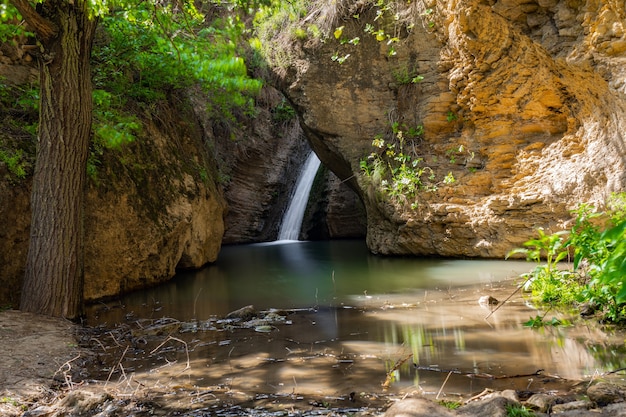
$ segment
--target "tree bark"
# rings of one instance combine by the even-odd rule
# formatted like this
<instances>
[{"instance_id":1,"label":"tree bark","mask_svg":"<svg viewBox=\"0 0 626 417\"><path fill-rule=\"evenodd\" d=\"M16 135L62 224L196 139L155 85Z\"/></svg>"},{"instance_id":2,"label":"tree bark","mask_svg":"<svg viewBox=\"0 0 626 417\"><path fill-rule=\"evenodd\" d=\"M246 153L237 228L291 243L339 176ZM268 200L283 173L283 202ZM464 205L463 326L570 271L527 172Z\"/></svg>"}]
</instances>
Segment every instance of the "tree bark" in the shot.
<instances>
[{"instance_id":1,"label":"tree bark","mask_svg":"<svg viewBox=\"0 0 626 417\"><path fill-rule=\"evenodd\" d=\"M31 200L32 218L29 248L20 306L22 310L72 319L78 317L82 311L84 270L83 265L84 234L83 229L85 183L92 114L92 96L90 60L96 21L89 17L86 1L47 0L37 12L44 20L37 20L38 25L47 20L57 32L52 36L48 36L50 31L36 32L43 47L39 58L40 74L40 113L37 155Z\"/></svg>"}]
</instances>

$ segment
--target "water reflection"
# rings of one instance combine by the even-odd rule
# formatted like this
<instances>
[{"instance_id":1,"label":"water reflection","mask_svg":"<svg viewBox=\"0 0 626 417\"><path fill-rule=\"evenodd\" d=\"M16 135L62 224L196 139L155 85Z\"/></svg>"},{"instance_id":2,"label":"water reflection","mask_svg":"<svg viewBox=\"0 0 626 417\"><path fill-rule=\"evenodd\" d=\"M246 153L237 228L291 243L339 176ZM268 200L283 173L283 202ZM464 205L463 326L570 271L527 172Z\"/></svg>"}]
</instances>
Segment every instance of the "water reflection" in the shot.
<instances>
[{"instance_id":1,"label":"water reflection","mask_svg":"<svg viewBox=\"0 0 626 417\"><path fill-rule=\"evenodd\" d=\"M199 271L182 273L171 281L161 286L133 293L121 298L127 313L131 311L140 317L173 317L180 320L201 319L216 315L222 315L248 304L254 304L258 309L275 308L293 308L338 305L352 302L354 297L402 293L423 289L493 282L512 277L527 270L528 266L523 262L481 261L403 258L386 258L370 255L363 241L332 241L328 242L298 242L262 244L224 247L217 262ZM117 314L113 311L100 317L109 322L123 321L123 314ZM89 312L92 317L96 309L92 308Z\"/></svg>"},{"instance_id":2,"label":"water reflection","mask_svg":"<svg viewBox=\"0 0 626 417\"><path fill-rule=\"evenodd\" d=\"M228 383L234 388L259 392L323 392L379 391L387 373L403 358L411 357L396 368L393 390L419 390L432 393L444 388L444 392L468 394L486 387L528 389L550 387L549 375L577 379L623 367L624 334L608 335L598 328L580 326L571 328L548 328L538 331L522 327L522 323L539 313L518 295L486 320L489 310L477 303L479 296L491 294L503 300L513 289L511 282L500 285L501 281L527 271L530 266L523 262L395 258L382 258L370 255L362 241L339 241L335 242L298 242L225 247L217 263L199 271L182 274L166 285L128 295L104 308L100 305L92 306L88 313L89 323L132 323L141 318L171 317L184 322L195 318L201 322L250 304L261 310L272 308L304 310L289 316L289 324L275 325L270 333L260 334L251 329L232 331L217 329L175 335L187 343L193 364L183 372L184 377L199 385ZM162 364L169 366L174 360L183 361L184 353L158 350L144 359L125 356L125 368L138 371ZM154 378L177 380L182 370L161 370ZM141 350L148 353L160 344L159 340ZM120 357L112 353L111 360L115 363ZM531 375L542 368L542 375Z\"/></svg>"}]
</instances>

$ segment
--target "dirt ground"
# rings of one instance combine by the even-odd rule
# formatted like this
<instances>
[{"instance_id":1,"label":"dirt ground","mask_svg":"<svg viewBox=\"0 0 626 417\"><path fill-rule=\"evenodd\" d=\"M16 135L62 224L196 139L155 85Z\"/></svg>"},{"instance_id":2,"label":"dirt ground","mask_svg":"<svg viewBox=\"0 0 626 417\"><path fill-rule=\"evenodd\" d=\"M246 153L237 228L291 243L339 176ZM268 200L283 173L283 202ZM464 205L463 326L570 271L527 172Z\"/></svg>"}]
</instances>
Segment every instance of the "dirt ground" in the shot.
<instances>
[{"instance_id":1,"label":"dirt ground","mask_svg":"<svg viewBox=\"0 0 626 417\"><path fill-rule=\"evenodd\" d=\"M66 381L74 371L72 359L79 357L78 349L74 337L74 324L66 320L53 318L12 310L0 311L0 416L20 415L32 403L50 395L52 386Z\"/></svg>"}]
</instances>

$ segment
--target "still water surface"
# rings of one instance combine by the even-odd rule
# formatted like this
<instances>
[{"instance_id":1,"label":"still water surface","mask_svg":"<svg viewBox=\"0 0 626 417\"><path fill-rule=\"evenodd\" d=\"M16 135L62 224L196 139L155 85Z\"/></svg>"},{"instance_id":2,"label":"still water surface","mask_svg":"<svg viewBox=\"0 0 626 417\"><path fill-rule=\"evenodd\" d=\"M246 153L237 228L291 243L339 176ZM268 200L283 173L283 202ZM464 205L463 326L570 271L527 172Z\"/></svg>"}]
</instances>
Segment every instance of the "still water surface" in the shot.
<instances>
[{"instance_id":1,"label":"still water surface","mask_svg":"<svg viewBox=\"0 0 626 417\"><path fill-rule=\"evenodd\" d=\"M280 308L305 308L317 306L338 306L358 299L403 294L409 298L411 293L429 289L458 287L474 284L487 284L513 278L530 269L529 263L515 261L491 261L401 258L378 257L369 253L363 241L342 240L321 242L281 241L261 244L224 246L217 262L199 271L183 272L170 282L161 286L125 295L121 301L126 306L125 313L132 311L140 317L173 317L180 320L203 319L213 315L223 316L236 309L252 303L257 309ZM120 320L113 311L106 319Z\"/></svg>"},{"instance_id":2,"label":"still water surface","mask_svg":"<svg viewBox=\"0 0 626 417\"><path fill-rule=\"evenodd\" d=\"M379 392L387 374L398 362L391 389L395 391L468 395L484 388L559 389L560 378L581 379L625 366L623 335L587 325L536 330L521 325L530 318L545 313L528 304L519 293L488 318L490 307L478 305L478 299L485 294L502 300L512 294L515 286L514 278L530 269L533 265L517 261L505 261L387 258L370 255L363 241L331 241L327 242L284 242L224 247L217 262L199 271L183 273L167 284L125 296L115 304L92 306L88 314L90 324L116 325L141 319L166 317L181 321L214 319L251 303L257 310L280 309L302 309L266 334L247 329L198 332L190 336L176 334L177 338L185 338L193 366L180 370L170 365L185 358L181 352L157 353L145 362L126 363L125 369L153 375L154 366L169 365L159 371L159 382L176 380L181 374L194 385L228 384L233 389L274 394L287 392L344 394L350 392ZM542 368L542 375L531 375Z\"/></svg>"}]
</instances>

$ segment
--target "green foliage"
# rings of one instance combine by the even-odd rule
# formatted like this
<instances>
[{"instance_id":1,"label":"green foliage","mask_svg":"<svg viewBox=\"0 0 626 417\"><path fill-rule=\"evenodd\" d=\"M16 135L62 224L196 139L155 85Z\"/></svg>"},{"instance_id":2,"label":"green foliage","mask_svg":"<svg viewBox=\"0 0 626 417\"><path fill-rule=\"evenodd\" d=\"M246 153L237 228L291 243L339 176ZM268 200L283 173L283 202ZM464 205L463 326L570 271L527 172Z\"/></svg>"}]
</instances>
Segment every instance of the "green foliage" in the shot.
<instances>
[{"instance_id":1,"label":"green foliage","mask_svg":"<svg viewBox=\"0 0 626 417\"><path fill-rule=\"evenodd\" d=\"M626 291L624 283L626 276L626 203L625 192L612 195L607 204L607 212L596 212L592 206L583 203L574 213L576 217L570 232L563 231L552 234L546 234L540 229L538 238L530 240L524 244L525 248L514 249L510 254L525 254L527 259L537 264L534 270L525 276L528 280L528 287L540 302L568 306L588 304L599 311L603 320L622 323L626 318ZM573 252L573 269L558 268L558 263L566 257ZM568 234L567 240L563 239Z\"/></svg>"},{"instance_id":2,"label":"green foliage","mask_svg":"<svg viewBox=\"0 0 626 417\"><path fill-rule=\"evenodd\" d=\"M387 197L396 202L409 202L413 210L418 206L415 200L419 191L436 191L440 185L451 185L457 182L453 172L448 172L442 179L437 182L432 168L424 165L424 159L419 156L416 144L420 142L424 134L424 125L410 126L396 122L390 124L390 133L386 135L380 134L374 137L372 145L375 149L368 157L360 160L360 169L362 174L380 188ZM460 146L453 152L465 152L464 148Z\"/></svg>"},{"instance_id":3,"label":"green foliage","mask_svg":"<svg viewBox=\"0 0 626 417\"><path fill-rule=\"evenodd\" d=\"M444 177L443 182L444 184L448 185L452 184L457 181L456 180L451 171Z\"/></svg>"},{"instance_id":4,"label":"green foliage","mask_svg":"<svg viewBox=\"0 0 626 417\"><path fill-rule=\"evenodd\" d=\"M394 78L399 85L407 85L419 83L423 81L424 77L418 74L416 70L410 69L406 66L404 66L392 72L394 77Z\"/></svg>"},{"instance_id":5,"label":"green foliage","mask_svg":"<svg viewBox=\"0 0 626 417\"><path fill-rule=\"evenodd\" d=\"M8 172L8 177L11 182L18 183L31 173L34 160L34 138L36 134L39 103L38 98L38 89L31 85L15 85L6 83L0 76L0 117L4 121L0 130L0 164L4 165Z\"/></svg>"},{"instance_id":6,"label":"green foliage","mask_svg":"<svg viewBox=\"0 0 626 417\"><path fill-rule=\"evenodd\" d=\"M175 91L199 85L207 96L209 115L224 124L237 123L241 116L254 117L254 98L262 86L261 81L251 78L242 57L248 50L260 65L256 52L260 46L257 39L252 38L248 45L244 40L245 26L234 11L228 12L219 1L203 5L222 17L209 21L189 2L166 4L147 2L141 2L131 7L115 8L101 18L101 32L95 44L92 58L94 77L94 99L93 138L88 166L88 175L95 180L102 155L107 150L116 150L134 141L142 130L141 121L135 116L137 105L149 115L157 102L167 99ZM243 8L256 7L262 2L238 1L238 5Z\"/></svg>"},{"instance_id":7,"label":"green foliage","mask_svg":"<svg viewBox=\"0 0 626 417\"><path fill-rule=\"evenodd\" d=\"M530 327L535 329L547 327L556 327L565 326L571 324L566 320L561 320L555 317L550 320L545 320L545 316L536 315L535 319L531 317L528 321L523 324L526 327Z\"/></svg>"},{"instance_id":8,"label":"green foliage","mask_svg":"<svg viewBox=\"0 0 626 417\"><path fill-rule=\"evenodd\" d=\"M19 149L15 150L6 150L0 148L0 162L5 164L9 172L19 180L24 179L27 175L27 170L29 167L29 163L25 157L23 151Z\"/></svg>"},{"instance_id":9,"label":"green foliage","mask_svg":"<svg viewBox=\"0 0 626 417\"><path fill-rule=\"evenodd\" d=\"M92 131L93 135L87 166L87 173L90 178L97 179L97 168L100 164L100 159L106 150L118 150L127 144L134 142L142 130L142 125L139 119L135 116L124 110L125 100L123 96L116 96L102 89L93 89L93 101L94 105Z\"/></svg>"},{"instance_id":10,"label":"green foliage","mask_svg":"<svg viewBox=\"0 0 626 417\"><path fill-rule=\"evenodd\" d=\"M452 410L456 410L458 408L462 405L462 403L458 401L440 400L439 403L441 405L448 409Z\"/></svg>"},{"instance_id":11,"label":"green foliage","mask_svg":"<svg viewBox=\"0 0 626 417\"><path fill-rule=\"evenodd\" d=\"M372 140L372 145L376 150L370 154L367 158L360 161L361 172L367 177L379 185L382 191L393 200L414 200L419 190L434 190L432 183L434 179L434 174L431 168L423 165L423 159L415 154L414 140L419 139L423 132L422 125L411 129L403 129L407 126L400 127L398 123L392 123L391 127L392 135L387 142L383 134L378 135Z\"/></svg>"},{"instance_id":12,"label":"green foliage","mask_svg":"<svg viewBox=\"0 0 626 417\"><path fill-rule=\"evenodd\" d=\"M346 54L340 57L338 52L336 52L331 56L331 60L340 63L338 64L343 64L350 56L350 54Z\"/></svg>"},{"instance_id":13,"label":"green foliage","mask_svg":"<svg viewBox=\"0 0 626 417\"><path fill-rule=\"evenodd\" d=\"M259 8L255 14L253 22L255 33L261 41L263 55L266 60L271 61L273 67L286 68L292 60L292 56L287 52L287 48L268 47L277 39L284 39L283 42L286 47L290 47L295 41L312 38L317 39L324 39L326 35L324 33L317 24L313 23L302 26L297 24L307 13L308 2L302 0L286 1L273 0L270 4Z\"/></svg>"},{"instance_id":14,"label":"green foliage","mask_svg":"<svg viewBox=\"0 0 626 417\"><path fill-rule=\"evenodd\" d=\"M94 120L93 124L94 136L94 142L108 149L118 149L122 146L135 140L137 135L141 130L141 124L137 117L124 113L122 106L122 102L116 101L114 96L105 90L93 89L94 111Z\"/></svg>"},{"instance_id":15,"label":"green foliage","mask_svg":"<svg viewBox=\"0 0 626 417\"><path fill-rule=\"evenodd\" d=\"M540 264L543 258L547 261L544 267L546 275L552 274L556 269L558 263L566 257L568 253L564 246L564 241L563 236L568 232L562 231L552 234L546 234L542 228L537 229L539 237L535 239L532 239L524 243L525 248L518 248L511 251L509 255L521 253L526 255L527 260Z\"/></svg>"},{"instance_id":16,"label":"green foliage","mask_svg":"<svg viewBox=\"0 0 626 417\"><path fill-rule=\"evenodd\" d=\"M27 30L22 21L22 17L15 7L11 3L4 1L0 1L0 42L7 42L19 37L32 36L33 34Z\"/></svg>"},{"instance_id":17,"label":"green foliage","mask_svg":"<svg viewBox=\"0 0 626 417\"><path fill-rule=\"evenodd\" d=\"M272 109L271 113L273 122L278 123L282 123L287 122L293 120L296 116L296 112L294 108L284 99L280 103Z\"/></svg>"},{"instance_id":18,"label":"green foliage","mask_svg":"<svg viewBox=\"0 0 626 417\"><path fill-rule=\"evenodd\" d=\"M531 417L535 415L532 411L528 409L524 406L519 404L507 404L505 407L507 415L507 417Z\"/></svg>"},{"instance_id":19,"label":"green foliage","mask_svg":"<svg viewBox=\"0 0 626 417\"><path fill-rule=\"evenodd\" d=\"M96 87L107 91L116 96L123 96L148 104L164 99L168 91L185 88L197 83L201 85L211 99L210 111L213 116L233 119L236 112L250 113L253 97L261 87L261 82L248 76L247 69L238 46L244 29L243 23L235 16L215 20L206 25L204 18L190 3L185 3L186 10L174 10L172 5L160 6L143 2L132 8L116 10L102 18L102 26L106 32L104 41L97 44L94 49L94 83Z\"/></svg>"},{"instance_id":20,"label":"green foliage","mask_svg":"<svg viewBox=\"0 0 626 417\"><path fill-rule=\"evenodd\" d=\"M465 157L465 161L473 159L475 155L474 152L467 150L464 145L460 145L449 149L446 152L446 156L448 157L450 164L456 164L460 157Z\"/></svg>"}]
</instances>

